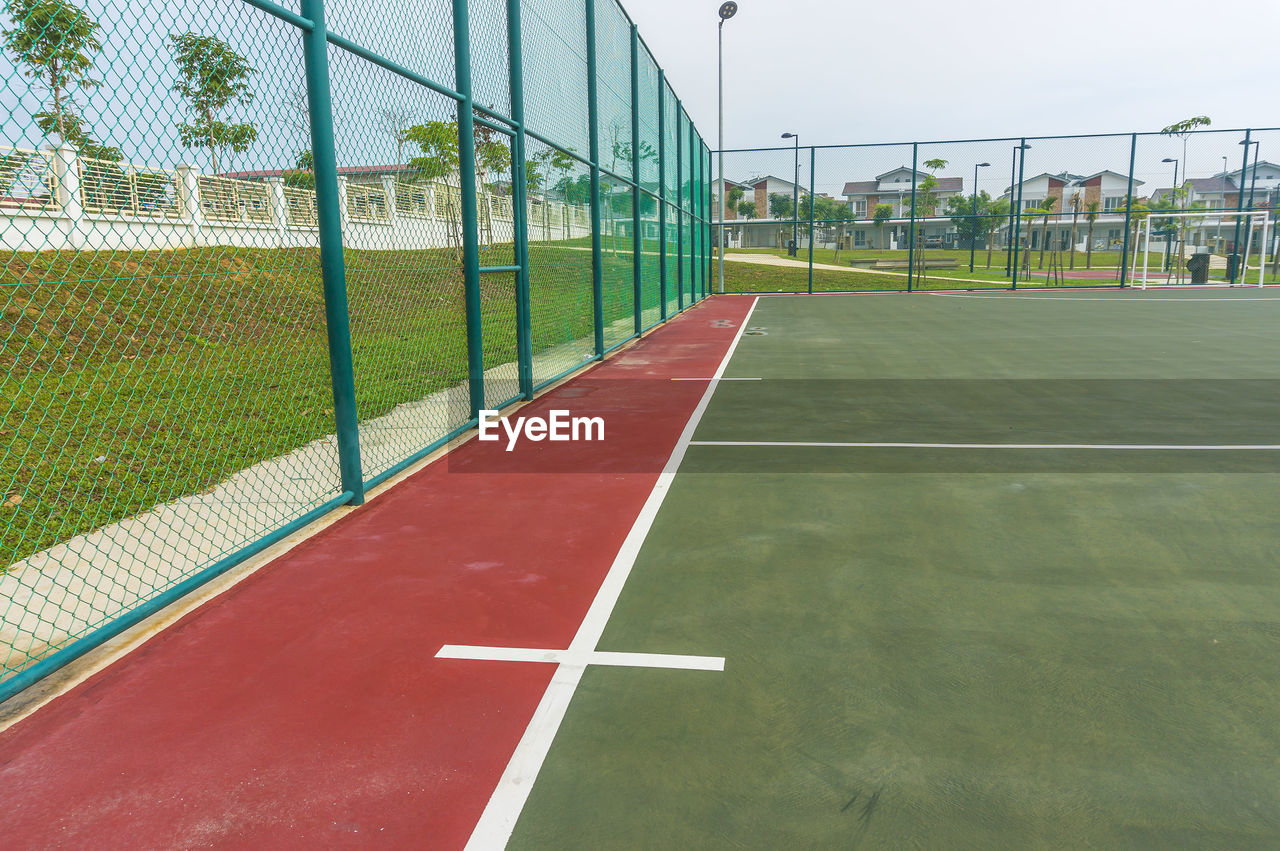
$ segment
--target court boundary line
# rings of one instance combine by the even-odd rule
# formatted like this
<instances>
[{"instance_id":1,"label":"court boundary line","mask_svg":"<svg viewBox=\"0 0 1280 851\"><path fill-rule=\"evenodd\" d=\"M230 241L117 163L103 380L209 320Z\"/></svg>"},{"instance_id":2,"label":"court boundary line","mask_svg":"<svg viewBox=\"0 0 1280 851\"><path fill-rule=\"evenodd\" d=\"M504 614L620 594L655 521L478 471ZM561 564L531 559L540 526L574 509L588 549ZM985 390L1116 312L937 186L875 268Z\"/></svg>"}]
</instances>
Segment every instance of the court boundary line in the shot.
<instances>
[{"instance_id":1,"label":"court boundary line","mask_svg":"<svg viewBox=\"0 0 1280 851\"><path fill-rule=\"evenodd\" d=\"M582 654L571 650L474 645L445 645L436 653L436 658L481 661L504 661L567 664L586 666L595 665L622 667L657 668L711 671L724 671L725 657L627 652L595 651Z\"/></svg>"},{"instance_id":2,"label":"court boundary line","mask_svg":"<svg viewBox=\"0 0 1280 851\"><path fill-rule=\"evenodd\" d=\"M1280 444L1036 444L894 442L750 441L703 441L690 441L690 446L755 447L863 448L875 449L888 448L921 449L987 449L1141 451L1280 451Z\"/></svg>"},{"instance_id":3,"label":"court boundary line","mask_svg":"<svg viewBox=\"0 0 1280 851\"><path fill-rule=\"evenodd\" d=\"M572 698L587 667L586 663L561 661L558 665L546 690L468 840L466 848L481 851L506 847L565 716ZM755 296L720 364L686 425L619 550L566 652L573 658L594 653L640 550L668 493L694 434L759 302L760 296Z\"/></svg>"},{"instance_id":4,"label":"court boundary line","mask_svg":"<svg viewBox=\"0 0 1280 851\"><path fill-rule=\"evenodd\" d=\"M1149 302L1213 302L1217 303L1265 301L1280 301L1280 296L1216 297L1184 297L1172 298L1157 296L1126 298L1087 296L1038 295L1022 294L988 294L966 293L928 292L922 294L938 297L950 298L1039 300L1044 301L1056 300L1085 301L1130 302L1138 303Z\"/></svg>"}]
</instances>

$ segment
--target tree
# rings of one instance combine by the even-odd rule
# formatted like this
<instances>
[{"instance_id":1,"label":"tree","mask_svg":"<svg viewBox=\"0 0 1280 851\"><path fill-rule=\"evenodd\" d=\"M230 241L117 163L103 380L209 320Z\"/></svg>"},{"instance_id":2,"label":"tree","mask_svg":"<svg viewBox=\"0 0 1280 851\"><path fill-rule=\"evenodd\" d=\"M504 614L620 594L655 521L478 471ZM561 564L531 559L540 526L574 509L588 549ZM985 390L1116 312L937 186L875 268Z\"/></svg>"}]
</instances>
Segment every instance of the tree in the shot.
<instances>
[{"instance_id":1,"label":"tree","mask_svg":"<svg viewBox=\"0 0 1280 851\"><path fill-rule=\"evenodd\" d=\"M1088 225L1088 230L1086 250L1086 269L1091 268L1091 256L1093 248L1093 235L1095 224L1099 216L1101 208L1101 202L1097 200L1092 200L1085 203L1085 215Z\"/></svg>"},{"instance_id":2,"label":"tree","mask_svg":"<svg viewBox=\"0 0 1280 851\"><path fill-rule=\"evenodd\" d=\"M1070 263L1069 268L1074 270L1074 265L1076 249L1076 241L1077 225L1081 207L1081 197L1078 191L1071 196L1072 218L1072 222L1070 234Z\"/></svg>"},{"instance_id":3,"label":"tree","mask_svg":"<svg viewBox=\"0 0 1280 851\"><path fill-rule=\"evenodd\" d=\"M284 184L291 187L314 190L315 186L314 165L314 155L310 149L301 149L295 159L294 169L285 171L282 176Z\"/></svg>"},{"instance_id":4,"label":"tree","mask_svg":"<svg viewBox=\"0 0 1280 851\"><path fill-rule=\"evenodd\" d=\"M875 209L873 215L873 222L877 232L882 231L883 226L893 215L893 206L890 204L878 204Z\"/></svg>"},{"instance_id":5,"label":"tree","mask_svg":"<svg viewBox=\"0 0 1280 851\"><path fill-rule=\"evenodd\" d=\"M911 204L911 216L927 218L936 215L939 201L935 191L939 184L933 172L946 167L948 161L940 158L926 160L923 165L929 171L917 187L914 200ZM927 280L927 274L924 256L924 227L917 230L916 247L919 262L916 263L916 274L919 285L923 286Z\"/></svg>"},{"instance_id":6,"label":"tree","mask_svg":"<svg viewBox=\"0 0 1280 851\"><path fill-rule=\"evenodd\" d=\"M1031 218L1040 217L1042 221L1042 225L1038 263L1038 269L1043 269L1044 256L1047 245L1047 229L1049 217L1055 213L1055 208L1059 200L1059 196L1048 195L1040 208L1033 208L1027 211Z\"/></svg>"},{"instance_id":7,"label":"tree","mask_svg":"<svg viewBox=\"0 0 1280 851\"><path fill-rule=\"evenodd\" d=\"M987 245L987 254L986 269L991 268L994 239L994 234L1004 220L1008 217L1011 206L1010 200L1002 197L989 202L986 208L986 216L983 220L984 224L983 236Z\"/></svg>"},{"instance_id":8,"label":"tree","mask_svg":"<svg viewBox=\"0 0 1280 851\"><path fill-rule=\"evenodd\" d=\"M410 127L405 132L406 141L417 145L422 153L407 162L416 178L425 182L437 181L458 172L459 160L457 126L455 122L434 121ZM455 248L455 258L461 245L459 226L460 212L455 210L452 192L446 186L445 215L449 222L450 240ZM435 191L441 190L438 185Z\"/></svg>"},{"instance_id":9,"label":"tree","mask_svg":"<svg viewBox=\"0 0 1280 851\"><path fill-rule=\"evenodd\" d=\"M988 221L986 217L990 212L992 197L983 189L978 194L976 199L971 195L957 195L947 198L947 210L952 222L956 227L958 235L964 243L974 242L988 232Z\"/></svg>"},{"instance_id":10,"label":"tree","mask_svg":"<svg viewBox=\"0 0 1280 851\"><path fill-rule=\"evenodd\" d=\"M1161 135L1176 136L1182 139L1182 155L1181 162L1185 173L1187 166L1187 145L1189 137L1199 128L1212 125L1211 119L1207 116L1195 116L1167 126L1160 131Z\"/></svg>"},{"instance_id":11,"label":"tree","mask_svg":"<svg viewBox=\"0 0 1280 851\"><path fill-rule=\"evenodd\" d=\"M754 219L757 215L756 203L752 201L740 201L737 205L736 210L739 217L746 219Z\"/></svg>"},{"instance_id":12,"label":"tree","mask_svg":"<svg viewBox=\"0 0 1280 851\"><path fill-rule=\"evenodd\" d=\"M781 193L771 193L769 196L769 213L771 218L776 219L788 219L792 218L794 209L792 197Z\"/></svg>"},{"instance_id":13,"label":"tree","mask_svg":"<svg viewBox=\"0 0 1280 851\"><path fill-rule=\"evenodd\" d=\"M743 189L738 186L729 186L726 190L726 210L737 210L744 195Z\"/></svg>"},{"instance_id":14,"label":"tree","mask_svg":"<svg viewBox=\"0 0 1280 851\"><path fill-rule=\"evenodd\" d=\"M377 115L378 125L392 140L396 144L397 152L396 166L399 167L404 165L404 146L410 141L407 135L410 128L414 125L413 118L409 113L396 106L379 109Z\"/></svg>"},{"instance_id":15,"label":"tree","mask_svg":"<svg viewBox=\"0 0 1280 851\"><path fill-rule=\"evenodd\" d=\"M83 137L79 116L75 111L74 92L89 90L100 84L90 76L94 57L103 48L95 35L100 27L84 10L67 0L8 0L7 9L14 22L13 26L3 32L4 45L17 63L26 66L23 75L35 80L49 91L52 99L47 108L35 114L36 123L46 134L56 130L62 140L74 143Z\"/></svg>"},{"instance_id":16,"label":"tree","mask_svg":"<svg viewBox=\"0 0 1280 851\"><path fill-rule=\"evenodd\" d=\"M186 99L195 119L194 123L183 122L176 125L184 148L209 148L214 174L219 171L218 152L225 149L238 153L246 151L257 138L257 129L253 123L227 123L218 118L219 113L233 104L247 106L255 96L250 86L250 78L258 72L226 43L215 37L187 33L170 35L170 45L180 78L172 89Z\"/></svg>"}]
</instances>

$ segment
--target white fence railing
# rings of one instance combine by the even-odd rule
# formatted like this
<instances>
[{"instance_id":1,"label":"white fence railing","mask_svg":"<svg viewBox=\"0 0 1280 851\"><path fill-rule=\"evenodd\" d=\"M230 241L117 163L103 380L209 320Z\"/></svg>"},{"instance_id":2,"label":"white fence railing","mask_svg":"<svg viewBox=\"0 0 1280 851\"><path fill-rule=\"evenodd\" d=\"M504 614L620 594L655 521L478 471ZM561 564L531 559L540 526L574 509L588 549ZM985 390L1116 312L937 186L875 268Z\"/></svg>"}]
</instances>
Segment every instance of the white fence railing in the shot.
<instances>
[{"instance_id":1,"label":"white fence railing","mask_svg":"<svg viewBox=\"0 0 1280 851\"><path fill-rule=\"evenodd\" d=\"M292 247L318 245L316 193L310 189L287 185L281 179L249 180L199 174L183 164L169 171L81 157L68 146L50 151L0 147L0 247L11 251L155 249L217 245ZM407 182L387 175L372 184L339 178L340 210L345 246L373 250L457 247L462 233L460 188L445 182ZM590 209L586 206L533 197L527 207L528 234L531 241L556 241L590 237ZM513 198L486 187L477 193L477 211L482 242L511 242L514 234ZM613 228L626 229L626 222L613 224ZM58 224L38 226L37 220Z\"/></svg>"}]
</instances>

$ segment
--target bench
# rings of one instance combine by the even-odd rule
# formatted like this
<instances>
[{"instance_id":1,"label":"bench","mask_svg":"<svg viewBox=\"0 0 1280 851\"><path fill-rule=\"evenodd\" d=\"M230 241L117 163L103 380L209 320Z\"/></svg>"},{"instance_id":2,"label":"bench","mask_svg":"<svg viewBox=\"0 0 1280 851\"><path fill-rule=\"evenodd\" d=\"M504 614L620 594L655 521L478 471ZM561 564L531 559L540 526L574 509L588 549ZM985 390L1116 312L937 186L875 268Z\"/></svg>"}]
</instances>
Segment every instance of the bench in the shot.
<instances>
[{"instance_id":1,"label":"bench","mask_svg":"<svg viewBox=\"0 0 1280 851\"><path fill-rule=\"evenodd\" d=\"M878 270L885 270L908 269L911 264L906 260L877 260L869 262L860 260L851 261L851 265L869 267ZM927 269L954 269L957 265L956 258L941 258L935 259L925 258L918 262L916 266L922 266Z\"/></svg>"}]
</instances>

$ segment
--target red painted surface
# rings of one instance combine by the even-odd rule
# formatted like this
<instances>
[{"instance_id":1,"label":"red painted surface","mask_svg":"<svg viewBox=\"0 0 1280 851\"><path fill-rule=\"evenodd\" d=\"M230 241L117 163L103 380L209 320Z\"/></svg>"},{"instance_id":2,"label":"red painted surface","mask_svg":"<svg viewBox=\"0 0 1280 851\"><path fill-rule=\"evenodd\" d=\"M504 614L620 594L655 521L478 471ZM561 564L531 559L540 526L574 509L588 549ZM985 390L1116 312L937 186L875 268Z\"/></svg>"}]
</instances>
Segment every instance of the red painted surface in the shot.
<instances>
[{"instance_id":1,"label":"red painted surface","mask_svg":"<svg viewBox=\"0 0 1280 851\"><path fill-rule=\"evenodd\" d=\"M706 385L664 379L713 375L752 300L729 295L704 304L521 412L608 408L606 444L589 447L586 468L611 472L469 473L503 446L472 441L265 567L42 710L0 735L0 843L4 848L217 846L267 848L387 845L454 849L463 846L550 680L553 665L434 659L443 643L566 648ZM513 455L527 462L549 445L524 443ZM712 327L723 318L735 327Z\"/></svg>"}]
</instances>

